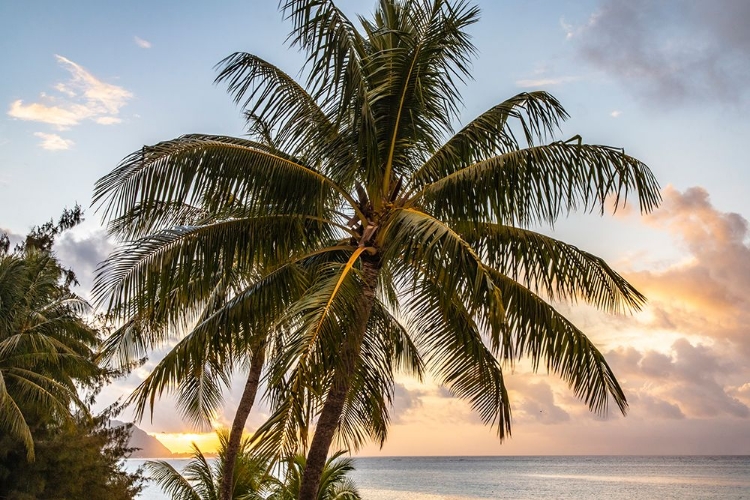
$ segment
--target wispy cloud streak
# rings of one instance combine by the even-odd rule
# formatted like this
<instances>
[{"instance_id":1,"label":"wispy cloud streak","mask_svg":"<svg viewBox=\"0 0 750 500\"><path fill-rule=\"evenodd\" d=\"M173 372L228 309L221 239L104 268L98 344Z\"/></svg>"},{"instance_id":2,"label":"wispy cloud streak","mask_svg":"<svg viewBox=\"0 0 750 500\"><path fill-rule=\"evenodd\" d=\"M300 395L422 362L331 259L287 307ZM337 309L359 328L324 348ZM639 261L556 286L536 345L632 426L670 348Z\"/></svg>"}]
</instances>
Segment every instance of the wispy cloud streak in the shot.
<instances>
[{"instance_id":1,"label":"wispy cloud streak","mask_svg":"<svg viewBox=\"0 0 750 500\"><path fill-rule=\"evenodd\" d=\"M71 140L67 140L63 138L56 134L49 134L41 132L37 132L33 135L42 139L40 146L44 149L52 151L61 150L66 150L71 148L75 143Z\"/></svg>"},{"instance_id":2,"label":"wispy cloud streak","mask_svg":"<svg viewBox=\"0 0 750 500\"><path fill-rule=\"evenodd\" d=\"M101 81L82 66L60 55L56 55L56 60L71 76L69 80L55 84L53 88L57 91L56 95L42 94L37 102L26 103L22 100L16 100L11 103L8 115L14 118L51 125L61 131L77 125L88 119L104 126L120 122L119 112L134 95L123 87Z\"/></svg>"},{"instance_id":3,"label":"wispy cloud streak","mask_svg":"<svg viewBox=\"0 0 750 500\"><path fill-rule=\"evenodd\" d=\"M143 49L150 49L152 46L151 42L148 41L137 36L134 36L134 41L138 47L142 48Z\"/></svg>"}]
</instances>

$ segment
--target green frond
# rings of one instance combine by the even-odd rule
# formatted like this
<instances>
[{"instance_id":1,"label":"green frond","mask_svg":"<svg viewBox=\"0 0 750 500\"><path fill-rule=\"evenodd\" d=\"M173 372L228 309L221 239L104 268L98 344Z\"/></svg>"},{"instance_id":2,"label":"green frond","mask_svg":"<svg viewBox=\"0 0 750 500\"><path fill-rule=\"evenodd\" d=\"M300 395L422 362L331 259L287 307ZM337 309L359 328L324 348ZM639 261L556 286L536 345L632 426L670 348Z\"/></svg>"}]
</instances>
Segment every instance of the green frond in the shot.
<instances>
[{"instance_id":1,"label":"green frond","mask_svg":"<svg viewBox=\"0 0 750 500\"><path fill-rule=\"evenodd\" d=\"M447 288L458 291L462 301L469 309L471 314L482 314L482 327L491 331L494 339L504 327L502 305L487 268L473 248L456 232L448 225L425 213L415 209L402 209L397 212L381 237L387 246L383 249L384 261L393 267L402 266L406 271L399 273L396 284L404 290L409 290L416 285L416 281L409 282L410 275L415 280L419 279L419 271L438 281Z\"/></svg>"},{"instance_id":2,"label":"green frond","mask_svg":"<svg viewBox=\"0 0 750 500\"><path fill-rule=\"evenodd\" d=\"M405 291L404 312L415 344L420 351L425 353L425 363L428 370L457 397L467 400L485 423L497 426L498 435L502 440L511 433L511 407L504 381L502 369L495 356L485 345L480 330L474 317L465 306L458 290L444 286L440 280L428 272L417 269L415 273L414 285Z\"/></svg>"},{"instance_id":3,"label":"green frond","mask_svg":"<svg viewBox=\"0 0 750 500\"><path fill-rule=\"evenodd\" d=\"M225 58L216 65L221 70L215 81L217 83L227 82L228 91L233 97L236 103L243 107L249 120L257 120L265 130L264 136L268 137L271 131L275 132L273 139L274 148L292 156L310 158L308 159L330 157L335 145L339 140L338 131L325 112L305 89L286 73L274 65L252 54L237 52Z\"/></svg>"},{"instance_id":4,"label":"green frond","mask_svg":"<svg viewBox=\"0 0 750 500\"><path fill-rule=\"evenodd\" d=\"M559 217L578 209L590 211L596 208L603 213L609 200L613 202L615 209L624 205L628 196L634 192L642 212L649 212L657 206L660 200L659 185L646 165L616 148L567 142L556 142L548 145L537 146L510 152L472 164L427 185L416 197L414 202L425 203L433 215L439 218L457 221L490 222L525 226L535 223L554 224Z\"/></svg>"},{"instance_id":5,"label":"green frond","mask_svg":"<svg viewBox=\"0 0 750 500\"><path fill-rule=\"evenodd\" d=\"M95 387L103 374L93 361L93 350L98 344L97 332L84 321L82 315L88 312L88 304L70 291L65 281L63 268L51 253L27 248L21 252L0 256L0 426L3 432L20 441L26 449L28 461L34 460L34 443L27 419L29 414L41 413L49 417L51 423L61 423L71 418L71 411L77 409L86 412L87 407L77 394L78 387Z\"/></svg>"},{"instance_id":6,"label":"green frond","mask_svg":"<svg viewBox=\"0 0 750 500\"><path fill-rule=\"evenodd\" d=\"M477 20L478 9L464 2L451 5L441 0L430 2L414 2L407 4L380 1L372 22L362 21L371 45L369 58L365 67L371 90L371 97L380 137L381 157L385 167L382 174L383 196L389 196L392 190L391 183L400 177L409 176L415 168L414 160L435 149L441 135L451 130L451 123L457 116L462 99L455 83L470 77L470 62L475 50L464 29Z\"/></svg>"},{"instance_id":7,"label":"green frond","mask_svg":"<svg viewBox=\"0 0 750 500\"><path fill-rule=\"evenodd\" d=\"M580 298L597 307L611 313L618 313L640 309L646 298L616 272L602 259L556 239L528 230L499 224L487 223L471 224L458 222L454 227L479 254L487 265L538 293L543 293L552 300L575 300Z\"/></svg>"},{"instance_id":8,"label":"green frond","mask_svg":"<svg viewBox=\"0 0 750 500\"><path fill-rule=\"evenodd\" d=\"M173 500L206 500L201 498L187 479L180 474L172 465L165 461L149 461L145 463L145 468L149 475L150 479L156 482L165 493Z\"/></svg>"},{"instance_id":9,"label":"green frond","mask_svg":"<svg viewBox=\"0 0 750 500\"><path fill-rule=\"evenodd\" d=\"M133 206L131 210L112 220L106 225L109 234L126 241L142 238L148 235L163 229L168 228L194 225L200 221L210 218L211 214L205 209L199 206L191 205L183 202L173 201L150 200Z\"/></svg>"},{"instance_id":10,"label":"green frond","mask_svg":"<svg viewBox=\"0 0 750 500\"><path fill-rule=\"evenodd\" d=\"M337 184L315 169L273 152L256 142L231 137L204 135L186 135L179 138L143 148L125 158L115 170L100 179L96 184L93 203L103 209L103 217L115 219L138 212L141 218L163 217L163 208L175 203L193 205L216 213L240 203L251 213L278 214L302 214L323 217L335 198L346 194Z\"/></svg>"},{"instance_id":11,"label":"green frond","mask_svg":"<svg viewBox=\"0 0 750 500\"><path fill-rule=\"evenodd\" d=\"M170 314L189 290L188 297L203 297L212 291L217 276L248 272L259 266L271 266L279 262L284 263L291 255L304 253L320 239L331 240L335 229L316 218L290 215L278 215L224 220L197 226L180 227L161 231L130 243L113 252L99 268L92 293L99 304L107 302L108 309L116 313L122 311L128 316L142 309L154 309L158 302L164 314ZM179 291L175 305L171 292Z\"/></svg>"},{"instance_id":12,"label":"green frond","mask_svg":"<svg viewBox=\"0 0 750 500\"><path fill-rule=\"evenodd\" d=\"M326 103L331 99L336 99L337 107L341 107L356 95L361 95L366 84L362 71L362 60L365 56L367 42L332 0L281 0L280 7L282 12L292 23L293 27L288 39L292 44L297 46L307 53L308 86L313 97Z\"/></svg>"},{"instance_id":13,"label":"green frond","mask_svg":"<svg viewBox=\"0 0 750 500\"><path fill-rule=\"evenodd\" d=\"M362 500L353 482L347 475L354 470L353 460L341 456L347 451L338 451L328 458L323 468L318 494L315 500ZM306 456L299 454L288 456L286 463L286 472L282 481L278 481L267 500L294 500L298 499L303 474L306 464Z\"/></svg>"},{"instance_id":14,"label":"green frond","mask_svg":"<svg viewBox=\"0 0 750 500\"><path fill-rule=\"evenodd\" d=\"M491 108L470 122L440 147L413 175L408 184L413 189L419 189L426 184L437 180L472 164L503 153L517 150L522 147L513 132L514 125L520 126L527 145L532 146L537 142L549 137L553 137L560 123L569 116L557 99L545 91L521 93Z\"/></svg>"},{"instance_id":15,"label":"green frond","mask_svg":"<svg viewBox=\"0 0 750 500\"><path fill-rule=\"evenodd\" d=\"M548 372L554 372L570 385L576 395L587 403L591 411L604 416L607 411L610 396L624 415L627 410L627 402L624 393L603 356L584 334L551 306L532 292L515 281L497 272L492 272L497 286L501 289L510 333L512 340L506 356L516 358L529 357L535 370L543 361Z\"/></svg>"},{"instance_id":16,"label":"green frond","mask_svg":"<svg viewBox=\"0 0 750 500\"><path fill-rule=\"evenodd\" d=\"M8 393L7 388L3 374L3 370L0 370L0 428L9 435L21 441L26 449L27 461L33 461L35 457L33 438L29 427L22 412L14 400L12 395Z\"/></svg>"}]
</instances>

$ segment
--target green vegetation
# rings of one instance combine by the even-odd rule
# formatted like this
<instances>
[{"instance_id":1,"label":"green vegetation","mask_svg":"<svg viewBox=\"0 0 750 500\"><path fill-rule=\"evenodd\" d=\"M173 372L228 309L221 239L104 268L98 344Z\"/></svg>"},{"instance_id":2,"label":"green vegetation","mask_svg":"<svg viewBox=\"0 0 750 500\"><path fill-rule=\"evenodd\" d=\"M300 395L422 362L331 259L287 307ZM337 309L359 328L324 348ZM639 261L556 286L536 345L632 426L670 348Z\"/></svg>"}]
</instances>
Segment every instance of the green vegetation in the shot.
<instances>
[{"instance_id":1,"label":"green vegetation","mask_svg":"<svg viewBox=\"0 0 750 500\"><path fill-rule=\"evenodd\" d=\"M35 444L35 461L29 464L25 459L23 450L16 441L9 436L0 437L0 498L11 500L30 500L34 499L57 500L83 499L92 500L133 500L140 491L143 478L140 472L128 473L122 469L123 461L131 451L127 446L131 426L109 428L109 421L113 412L112 408L95 417L82 412L63 424L45 425L40 421L33 421L32 433Z\"/></svg>"},{"instance_id":2,"label":"green vegetation","mask_svg":"<svg viewBox=\"0 0 750 500\"><path fill-rule=\"evenodd\" d=\"M165 461L151 461L146 463L146 468L152 478L172 500L218 500L229 442L229 436L225 433L219 433L220 443L217 460L212 461L204 456L200 449L194 444L191 459L182 472L177 471L172 465ZM242 439L235 461L230 499L235 500L292 500L297 498L305 463L305 457L299 454L286 463L286 472L282 481L268 473L269 466L259 457L253 454L248 439ZM345 475L354 469L351 460L338 458L344 453L340 451L327 461L316 500L361 500L351 480Z\"/></svg>"},{"instance_id":3,"label":"green vegetation","mask_svg":"<svg viewBox=\"0 0 750 500\"><path fill-rule=\"evenodd\" d=\"M51 251L56 235L81 221L80 208L63 212L58 224L48 223L32 230L24 242L11 251L8 236L0 235L0 431L0 498L15 499L47 498L131 499L140 489L139 474L126 474L120 470L121 461L129 451L126 447L128 428L108 429L108 422L114 408L98 416L90 416L88 404L92 401L78 394L83 389L91 398L111 375L97 366L95 358L99 343L98 331L88 324L83 317L89 306L70 289L76 279L72 271L64 269Z\"/></svg>"},{"instance_id":4,"label":"green vegetation","mask_svg":"<svg viewBox=\"0 0 750 500\"><path fill-rule=\"evenodd\" d=\"M359 494L353 481L347 477L348 473L354 470L353 461L348 458L339 458L346 452L340 451L329 458L324 466L317 495L314 500L361 500ZM306 464L306 457L300 453L285 463L286 467L286 473L283 481L276 481L268 500L294 500L298 498L302 483L303 474Z\"/></svg>"},{"instance_id":5,"label":"green vegetation","mask_svg":"<svg viewBox=\"0 0 750 500\"><path fill-rule=\"evenodd\" d=\"M225 463L228 443L228 434L219 432L220 444L217 460L207 459L198 447L193 442L191 459L181 474L167 461L150 461L145 464L150 476L172 500L217 500ZM245 439L240 442L240 446L234 462L232 488L229 495L232 500L258 500L263 499L269 483L265 462L251 454L249 441Z\"/></svg>"},{"instance_id":6,"label":"green vegetation","mask_svg":"<svg viewBox=\"0 0 750 500\"><path fill-rule=\"evenodd\" d=\"M497 104L455 132L461 101L458 84L467 79L474 48L465 29L478 20L478 9L464 1L380 0L371 19L361 19L359 29L329 0L284 0L281 8L292 25L291 44L306 53L305 81L300 84L276 66L252 54L236 53L221 61L218 79L245 110L250 139L192 134L138 149L96 184L95 199L121 245L102 266L94 294L123 325L108 341L108 357L122 365L144 356L179 332L183 339L130 399L141 414L165 391L176 389L184 415L203 421L222 404L222 390L235 369L250 367L245 396L255 396L263 366L273 413L255 435L255 452L275 462L307 449L298 498L314 500L332 440L336 437L352 451L368 440L386 441L396 371L420 377L427 371L457 397L466 400L503 440L511 431L510 404L502 370L522 358L559 375L596 413L605 413L611 400L623 414L627 407L625 396L601 353L580 330L545 301L583 301L610 313L639 309L645 298L600 258L530 228L553 223L573 210L598 211L636 199L642 212L650 211L661 201L657 183L647 166L614 147L585 144L578 135L566 141L552 140L568 115L559 102L546 92L521 93ZM237 416L228 442L236 451L251 400ZM228 499L232 467L222 476L221 499Z\"/></svg>"}]
</instances>

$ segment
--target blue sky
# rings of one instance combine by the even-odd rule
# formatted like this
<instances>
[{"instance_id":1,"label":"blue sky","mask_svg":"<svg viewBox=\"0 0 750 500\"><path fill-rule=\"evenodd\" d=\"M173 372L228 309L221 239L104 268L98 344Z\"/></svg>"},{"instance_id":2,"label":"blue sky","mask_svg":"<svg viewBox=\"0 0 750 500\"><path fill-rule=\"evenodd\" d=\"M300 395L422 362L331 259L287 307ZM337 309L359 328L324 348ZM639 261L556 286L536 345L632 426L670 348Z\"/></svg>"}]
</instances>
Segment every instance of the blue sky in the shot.
<instances>
[{"instance_id":1,"label":"blue sky","mask_svg":"<svg viewBox=\"0 0 750 500\"><path fill-rule=\"evenodd\" d=\"M750 74L750 3L742 0L660 2L656 0L518 1L480 1L482 21L470 29L479 52L464 93L464 121L519 91L545 89L560 99L572 117L563 127L560 138L581 134L586 142L620 146L652 167L665 191L664 209L645 219L626 212L614 218L576 215L558 225L555 235L611 260L652 299L650 308L637 317L612 319L581 308L570 308L570 314L612 356L631 393L632 416L603 422L590 417L552 377L518 374L515 436L509 445L497 446L464 407L433 387L401 383L393 435L383 453L430 454L565 452L587 431L602 440L580 452L701 452L707 441L718 443L714 452L750 452L745 438L750 432L750 336L746 326L750 302L743 295L750 285L748 231L750 171L744 147L750 134L748 78ZM188 133L243 134L242 116L221 87L213 85L215 63L235 51L252 51L296 75L302 62L301 55L283 44L288 30L273 0L244 0L210 5L205 2L3 2L0 7L1 64L0 94L0 228L18 236L76 202L89 207L94 181L115 167L123 157L142 146ZM87 209L87 223L61 241L57 253L77 268L85 295L95 266L111 248L92 209ZM189 428L175 419L168 400L164 400L149 431L185 432ZM337 3L351 16L371 12L373 1L343 0ZM137 374L104 392L103 399L112 400L137 383ZM463 445L442 437L448 422L464 434ZM710 441L717 424L727 430L728 437ZM232 411L232 395L217 422L225 422ZM534 405L545 408L544 419L529 409ZM416 439L414 428L433 430Z\"/></svg>"}]
</instances>

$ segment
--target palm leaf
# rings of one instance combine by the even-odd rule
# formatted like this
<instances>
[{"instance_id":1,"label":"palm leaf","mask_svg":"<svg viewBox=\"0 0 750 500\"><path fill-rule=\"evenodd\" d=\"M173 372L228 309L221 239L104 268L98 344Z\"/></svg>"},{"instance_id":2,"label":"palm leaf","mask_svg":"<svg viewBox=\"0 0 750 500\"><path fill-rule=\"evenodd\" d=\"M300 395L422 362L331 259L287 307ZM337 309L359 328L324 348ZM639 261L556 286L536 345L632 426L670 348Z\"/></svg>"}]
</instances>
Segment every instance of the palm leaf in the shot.
<instances>
[{"instance_id":1,"label":"palm leaf","mask_svg":"<svg viewBox=\"0 0 750 500\"><path fill-rule=\"evenodd\" d=\"M577 209L592 210L597 207L603 213L608 200L612 200L615 208L624 205L631 191L635 191L642 211L649 212L659 204L660 196L657 182L645 164L615 148L565 142L556 143L513 151L470 165L429 184L412 201L426 203L435 217L457 220L494 222L525 226L535 223L554 224L558 217Z\"/></svg>"}]
</instances>

